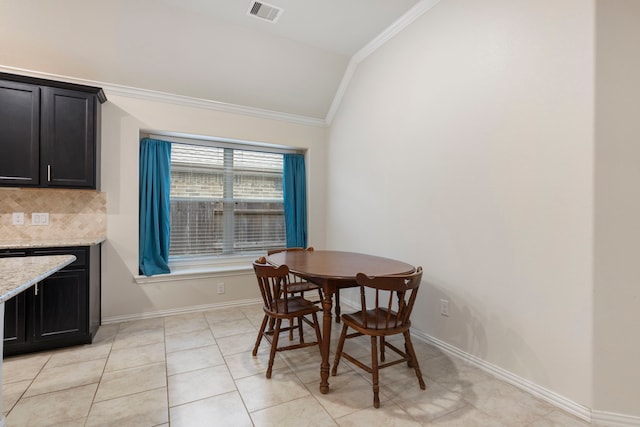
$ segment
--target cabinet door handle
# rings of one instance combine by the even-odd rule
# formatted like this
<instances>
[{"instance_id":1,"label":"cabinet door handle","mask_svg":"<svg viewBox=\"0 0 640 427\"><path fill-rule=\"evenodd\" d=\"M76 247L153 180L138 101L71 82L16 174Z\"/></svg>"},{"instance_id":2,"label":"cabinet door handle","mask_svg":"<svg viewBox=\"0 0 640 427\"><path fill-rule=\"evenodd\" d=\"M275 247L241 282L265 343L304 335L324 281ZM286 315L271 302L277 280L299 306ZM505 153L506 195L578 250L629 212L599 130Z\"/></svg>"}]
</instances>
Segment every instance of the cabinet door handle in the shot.
<instances>
[{"instance_id":1,"label":"cabinet door handle","mask_svg":"<svg viewBox=\"0 0 640 427\"><path fill-rule=\"evenodd\" d=\"M37 297L38 293L38 284L40 283L36 283L35 286L35 294Z\"/></svg>"},{"instance_id":2,"label":"cabinet door handle","mask_svg":"<svg viewBox=\"0 0 640 427\"><path fill-rule=\"evenodd\" d=\"M51 165L48 165L47 168L47 181L50 182L51 180Z\"/></svg>"}]
</instances>

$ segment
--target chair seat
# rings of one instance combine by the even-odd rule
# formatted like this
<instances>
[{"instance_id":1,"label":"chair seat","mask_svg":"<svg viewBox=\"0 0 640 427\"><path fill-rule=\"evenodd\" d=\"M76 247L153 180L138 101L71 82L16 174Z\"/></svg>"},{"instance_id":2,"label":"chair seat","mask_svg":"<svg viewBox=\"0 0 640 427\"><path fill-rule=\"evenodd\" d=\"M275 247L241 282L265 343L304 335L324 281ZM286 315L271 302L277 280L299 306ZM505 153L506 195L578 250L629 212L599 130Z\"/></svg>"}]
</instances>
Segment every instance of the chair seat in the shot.
<instances>
[{"instance_id":1,"label":"chair seat","mask_svg":"<svg viewBox=\"0 0 640 427\"><path fill-rule=\"evenodd\" d=\"M387 315L388 311L385 309L380 309L376 312L375 310L368 310L364 313L366 314L367 326L365 327L364 317L362 311L342 315L342 320L351 327L366 335L385 336L398 334L409 329L411 325L409 320L403 325L393 328L388 326L395 324L397 319L397 314L391 310L387 324Z\"/></svg>"},{"instance_id":2,"label":"chair seat","mask_svg":"<svg viewBox=\"0 0 640 427\"><path fill-rule=\"evenodd\" d=\"M290 297L288 300L282 299L275 300L277 311L272 311L263 306L264 312L275 318L287 318L296 317L318 312L320 308L312 302L302 297Z\"/></svg>"}]
</instances>

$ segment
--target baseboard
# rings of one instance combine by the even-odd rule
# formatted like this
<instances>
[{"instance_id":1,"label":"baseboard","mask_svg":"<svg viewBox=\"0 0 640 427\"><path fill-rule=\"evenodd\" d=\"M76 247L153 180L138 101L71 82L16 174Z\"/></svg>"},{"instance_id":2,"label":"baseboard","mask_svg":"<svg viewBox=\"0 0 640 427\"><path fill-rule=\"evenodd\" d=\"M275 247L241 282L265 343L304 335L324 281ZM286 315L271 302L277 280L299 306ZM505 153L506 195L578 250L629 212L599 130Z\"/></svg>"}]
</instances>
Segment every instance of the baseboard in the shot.
<instances>
[{"instance_id":1,"label":"baseboard","mask_svg":"<svg viewBox=\"0 0 640 427\"><path fill-rule=\"evenodd\" d=\"M151 312L137 313L128 315L108 317L102 319L101 324L103 325L119 323L127 321L132 321L153 318L168 316L172 315L185 314L213 309L236 307L262 303L262 299L245 299L228 302L209 304L172 309L160 310Z\"/></svg>"},{"instance_id":2,"label":"baseboard","mask_svg":"<svg viewBox=\"0 0 640 427\"><path fill-rule=\"evenodd\" d=\"M594 425L610 427L636 427L640 426L640 417L633 416L627 415L594 410L592 413L592 422Z\"/></svg>"},{"instance_id":3,"label":"baseboard","mask_svg":"<svg viewBox=\"0 0 640 427\"><path fill-rule=\"evenodd\" d=\"M561 409L595 425L609 427L640 427L640 417L594 410L569 399L499 367L461 350L443 341L417 330L412 330L412 335L418 339L433 345L445 352L468 362L491 374L499 379L509 383Z\"/></svg>"},{"instance_id":4,"label":"baseboard","mask_svg":"<svg viewBox=\"0 0 640 427\"><path fill-rule=\"evenodd\" d=\"M463 351L443 341L416 329L412 328L411 333L413 337L436 347L448 354L463 360L477 367L499 379L509 383L557 407L586 421L592 421L592 412L590 408L579 404L556 393L518 376L502 368L492 364L478 357ZM341 306L356 307L353 301L346 299L341 301ZM637 426L640 424L610 424L613 426Z\"/></svg>"},{"instance_id":5,"label":"baseboard","mask_svg":"<svg viewBox=\"0 0 640 427\"><path fill-rule=\"evenodd\" d=\"M509 383L561 409L587 421L591 421L591 409L583 405L581 405L554 392L544 388L530 381L520 377L504 369L463 351L443 341L412 328L412 335L418 339L428 343L451 355L463 360L477 367L501 380Z\"/></svg>"},{"instance_id":6,"label":"baseboard","mask_svg":"<svg viewBox=\"0 0 640 427\"><path fill-rule=\"evenodd\" d=\"M640 427L640 417L628 415L592 410L588 407L579 404L567 398L520 377L508 371L461 350L441 340L416 330L412 330L412 336L430 344L453 356L457 357L491 374L499 379L509 383L561 409L597 426L616 427Z\"/></svg>"}]
</instances>

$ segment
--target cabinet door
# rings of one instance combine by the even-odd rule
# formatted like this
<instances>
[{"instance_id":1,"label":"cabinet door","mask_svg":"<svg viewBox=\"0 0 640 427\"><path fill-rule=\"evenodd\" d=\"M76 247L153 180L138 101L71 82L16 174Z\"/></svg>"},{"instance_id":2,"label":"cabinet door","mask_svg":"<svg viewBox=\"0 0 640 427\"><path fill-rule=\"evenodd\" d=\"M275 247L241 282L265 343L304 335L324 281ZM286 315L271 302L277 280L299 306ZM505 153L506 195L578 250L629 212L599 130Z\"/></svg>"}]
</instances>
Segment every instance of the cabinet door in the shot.
<instances>
[{"instance_id":1,"label":"cabinet door","mask_svg":"<svg viewBox=\"0 0 640 427\"><path fill-rule=\"evenodd\" d=\"M64 338L80 335L85 335L87 331L87 278L85 269L74 269L70 270L62 270L45 279L38 284L37 290L34 300L34 314L33 318L34 330L34 342Z\"/></svg>"},{"instance_id":2,"label":"cabinet door","mask_svg":"<svg viewBox=\"0 0 640 427\"><path fill-rule=\"evenodd\" d=\"M40 107L40 90L38 86L0 80L0 185L17 186L35 186L39 184Z\"/></svg>"},{"instance_id":3,"label":"cabinet door","mask_svg":"<svg viewBox=\"0 0 640 427\"><path fill-rule=\"evenodd\" d=\"M28 291L25 291L6 301L5 300L4 319L4 346L24 343L26 339L25 293ZM4 249L0 251L0 258L13 257L22 257L27 255L25 250Z\"/></svg>"},{"instance_id":4,"label":"cabinet door","mask_svg":"<svg viewBox=\"0 0 640 427\"><path fill-rule=\"evenodd\" d=\"M8 300L5 302L4 319L4 346L11 345L17 345L26 342L25 307L25 293L21 293Z\"/></svg>"},{"instance_id":5,"label":"cabinet door","mask_svg":"<svg viewBox=\"0 0 640 427\"><path fill-rule=\"evenodd\" d=\"M42 153L43 159L41 167L42 185L52 187L95 188L95 150L96 130L95 125L96 95L56 88L42 87Z\"/></svg>"}]
</instances>

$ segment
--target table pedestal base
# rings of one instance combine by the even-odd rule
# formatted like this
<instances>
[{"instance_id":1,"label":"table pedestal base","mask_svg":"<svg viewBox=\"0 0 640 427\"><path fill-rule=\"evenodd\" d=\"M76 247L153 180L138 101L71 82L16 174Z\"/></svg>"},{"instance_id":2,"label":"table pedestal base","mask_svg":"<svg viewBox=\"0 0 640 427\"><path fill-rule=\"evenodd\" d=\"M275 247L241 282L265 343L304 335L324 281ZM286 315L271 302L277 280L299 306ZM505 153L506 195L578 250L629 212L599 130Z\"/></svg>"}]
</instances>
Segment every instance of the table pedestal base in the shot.
<instances>
[{"instance_id":1,"label":"table pedestal base","mask_svg":"<svg viewBox=\"0 0 640 427\"><path fill-rule=\"evenodd\" d=\"M323 299L322 303L323 311L323 327L321 353L322 359L320 372L321 376L321 380L319 389L322 394L327 394L329 391L329 385L328 381L330 369L330 363L329 359L330 353L331 332L333 319L332 312L333 288L329 284L325 283L323 287Z\"/></svg>"}]
</instances>

